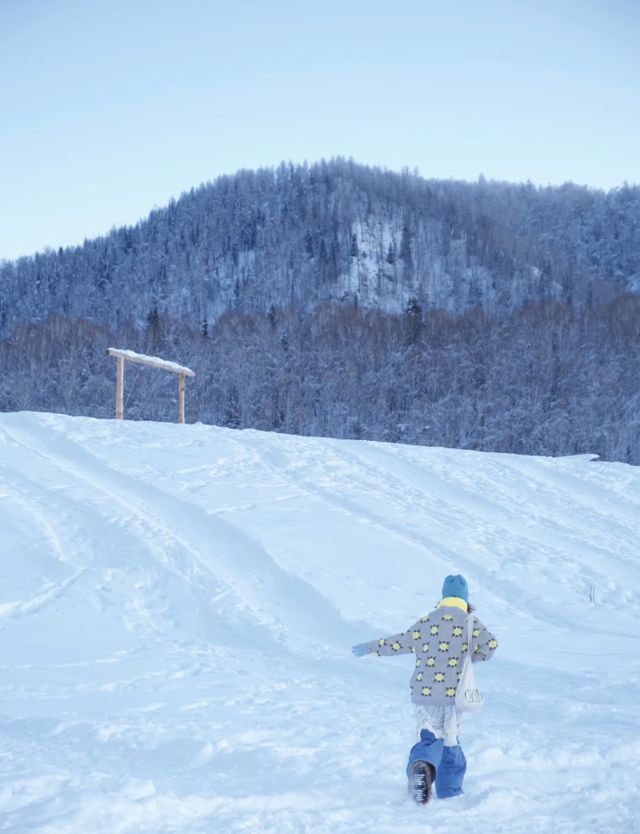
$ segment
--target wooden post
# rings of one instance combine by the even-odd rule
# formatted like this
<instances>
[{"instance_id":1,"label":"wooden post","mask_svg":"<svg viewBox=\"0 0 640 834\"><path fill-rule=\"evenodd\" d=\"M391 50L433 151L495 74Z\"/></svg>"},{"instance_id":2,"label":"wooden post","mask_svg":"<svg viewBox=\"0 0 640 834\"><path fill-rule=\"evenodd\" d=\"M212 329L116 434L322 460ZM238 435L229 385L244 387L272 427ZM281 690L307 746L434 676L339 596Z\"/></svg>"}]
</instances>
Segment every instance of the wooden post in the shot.
<instances>
[{"instance_id":1,"label":"wooden post","mask_svg":"<svg viewBox=\"0 0 640 834\"><path fill-rule=\"evenodd\" d=\"M180 373L178 381L178 391L179 395L178 402L179 405L178 422L184 425L185 421L185 396L186 378L184 373Z\"/></svg>"},{"instance_id":2,"label":"wooden post","mask_svg":"<svg viewBox=\"0 0 640 834\"><path fill-rule=\"evenodd\" d=\"M123 356L117 356L117 372L116 395L116 419L123 420L124 418L124 365L125 361Z\"/></svg>"}]
</instances>

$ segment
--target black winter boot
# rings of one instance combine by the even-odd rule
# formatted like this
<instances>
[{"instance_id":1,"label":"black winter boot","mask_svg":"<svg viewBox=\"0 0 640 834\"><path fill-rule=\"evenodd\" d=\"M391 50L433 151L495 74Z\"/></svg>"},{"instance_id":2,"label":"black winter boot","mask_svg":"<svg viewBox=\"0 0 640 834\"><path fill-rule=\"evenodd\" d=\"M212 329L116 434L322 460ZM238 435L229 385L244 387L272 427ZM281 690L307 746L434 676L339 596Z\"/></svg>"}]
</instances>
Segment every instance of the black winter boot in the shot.
<instances>
[{"instance_id":1,"label":"black winter boot","mask_svg":"<svg viewBox=\"0 0 640 834\"><path fill-rule=\"evenodd\" d=\"M416 761L412 766L409 776L409 782L408 787L411 798L418 804L424 804L428 803L432 795L432 785L435 775L435 771L434 766L424 761Z\"/></svg>"}]
</instances>

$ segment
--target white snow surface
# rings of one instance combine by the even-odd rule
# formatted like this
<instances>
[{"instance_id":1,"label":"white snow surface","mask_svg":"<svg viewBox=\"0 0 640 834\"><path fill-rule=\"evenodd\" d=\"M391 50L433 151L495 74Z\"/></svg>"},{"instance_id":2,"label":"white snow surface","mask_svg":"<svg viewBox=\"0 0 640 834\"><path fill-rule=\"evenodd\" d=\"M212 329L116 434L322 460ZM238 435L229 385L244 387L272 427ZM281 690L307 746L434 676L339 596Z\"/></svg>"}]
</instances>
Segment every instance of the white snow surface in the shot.
<instances>
[{"instance_id":1,"label":"white snow surface","mask_svg":"<svg viewBox=\"0 0 640 834\"><path fill-rule=\"evenodd\" d=\"M0 832L75 834L230 832L407 834L411 832L638 832L640 750L640 469L583 457L550 459L228 430L204 426L104 421L44 414L0 414ZM350 645L402 630L435 605L446 573L464 573L480 618L501 643L494 659L476 670L488 700L482 713L464 718L462 743L469 761L464 796L416 807L407 798L404 768L415 730L408 689L413 657L354 659Z\"/></svg>"}]
</instances>

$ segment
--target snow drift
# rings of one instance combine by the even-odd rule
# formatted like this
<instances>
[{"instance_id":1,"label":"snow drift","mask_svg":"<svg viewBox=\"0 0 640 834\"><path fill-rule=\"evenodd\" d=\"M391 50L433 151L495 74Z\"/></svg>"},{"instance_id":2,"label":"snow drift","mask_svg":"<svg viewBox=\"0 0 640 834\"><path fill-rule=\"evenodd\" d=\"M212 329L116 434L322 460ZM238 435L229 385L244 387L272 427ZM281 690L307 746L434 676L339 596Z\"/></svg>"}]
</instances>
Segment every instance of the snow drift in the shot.
<instances>
[{"instance_id":1,"label":"snow drift","mask_svg":"<svg viewBox=\"0 0 640 834\"><path fill-rule=\"evenodd\" d=\"M2 532L0 591L0 830L12 832L275 832L407 832L457 829L484 832L636 831L640 750L640 469L585 458L549 459L287 436L207 427L117 422L22 413L0 415L0 521ZM404 629L436 603L443 575L463 572L480 617L501 640L496 659L476 671L488 699L483 713L465 719L462 741L469 760L465 797L414 808L406 797L403 769L414 731L407 686L411 659L351 658L350 645Z\"/></svg>"}]
</instances>

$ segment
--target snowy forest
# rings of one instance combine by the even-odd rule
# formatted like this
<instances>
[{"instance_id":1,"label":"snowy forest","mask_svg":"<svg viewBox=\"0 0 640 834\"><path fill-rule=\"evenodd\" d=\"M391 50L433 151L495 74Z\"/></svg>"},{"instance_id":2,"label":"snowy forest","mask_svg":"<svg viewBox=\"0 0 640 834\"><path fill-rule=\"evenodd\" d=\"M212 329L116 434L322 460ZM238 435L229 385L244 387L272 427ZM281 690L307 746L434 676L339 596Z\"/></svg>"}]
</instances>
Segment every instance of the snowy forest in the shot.
<instances>
[{"instance_id":1,"label":"snowy forest","mask_svg":"<svg viewBox=\"0 0 640 834\"><path fill-rule=\"evenodd\" d=\"M188 364L198 375L188 385L187 419L226 426L512 452L559 455L591 452L608 459L640 464L640 187L626 187L604 192L568 184L560 187L426 180L408 170L399 174L338 159L311 165L292 165L226 176L181 196L143 221L77 247L51 251L0 265L0 410L44 410L104 417L113 414L115 366L105 355L106 346L126 347ZM127 369L125 414L135 419L176 419L176 381L143 368Z\"/></svg>"}]
</instances>

